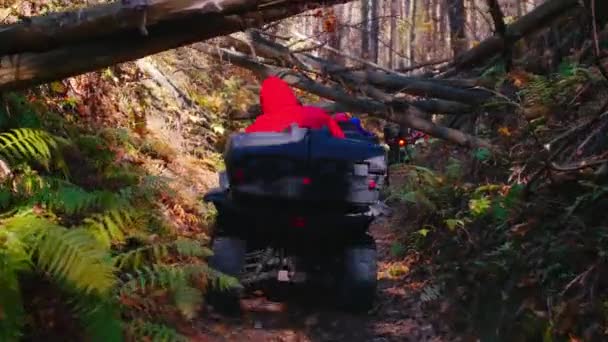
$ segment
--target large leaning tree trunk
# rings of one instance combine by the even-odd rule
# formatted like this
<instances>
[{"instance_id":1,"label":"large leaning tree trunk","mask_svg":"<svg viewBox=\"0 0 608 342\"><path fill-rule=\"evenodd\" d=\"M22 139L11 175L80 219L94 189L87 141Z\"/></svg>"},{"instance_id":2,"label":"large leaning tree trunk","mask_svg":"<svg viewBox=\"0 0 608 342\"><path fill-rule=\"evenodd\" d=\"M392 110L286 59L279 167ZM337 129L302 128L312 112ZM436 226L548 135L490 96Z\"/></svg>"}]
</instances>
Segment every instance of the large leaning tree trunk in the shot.
<instances>
[{"instance_id":1,"label":"large leaning tree trunk","mask_svg":"<svg viewBox=\"0 0 608 342\"><path fill-rule=\"evenodd\" d=\"M215 57L230 61L236 65L249 69L261 77L276 75L281 77L294 86L333 102L325 103L325 108L365 113L399 123L466 147L483 147L494 148L490 142L451 128L439 126L431 121L431 114L457 115L470 115L490 101L500 101L492 91L485 90L473 79L453 79L437 77L413 77L381 66L373 62L333 49L337 53L361 66L354 68L348 68L312 54L309 49L293 50L272 40L270 36L266 37L264 31L250 30L245 34L237 35L221 39L216 46L197 44L196 48ZM567 15L568 12L555 10L574 8L570 0L550 0L505 29L511 32L513 39L520 39L525 35L517 30L522 29L526 32L534 32L561 15ZM475 61L484 62L501 52L501 44L495 49L483 50L483 56L479 56L478 47L463 52L461 56L474 56ZM320 45L312 37L308 42L322 49L332 49L331 47ZM492 36L480 44L494 46L492 42L500 37ZM288 36L303 37L298 31L292 31ZM250 111L248 117L254 116L256 112ZM315 79L308 77L316 74ZM323 81L317 81L320 75Z\"/></svg>"},{"instance_id":2,"label":"large leaning tree trunk","mask_svg":"<svg viewBox=\"0 0 608 342\"><path fill-rule=\"evenodd\" d=\"M498 34L484 40L480 44L456 57L449 67L457 70L469 68L476 66L492 57L502 53L507 48L507 44L512 44L522 38L541 29L561 15L565 14L570 10L580 5L580 0L548 0L512 24L507 26L503 35Z\"/></svg>"},{"instance_id":3,"label":"large leaning tree trunk","mask_svg":"<svg viewBox=\"0 0 608 342\"><path fill-rule=\"evenodd\" d=\"M282 19L316 7L346 2L342 0L311 1L307 0L121 0L119 2L73 11L32 18L22 23L0 26L0 91L24 87L72 76L192 43L241 31L247 33L221 39L220 46L202 45L197 48L213 56L225 58L262 76L273 75L281 76L291 84L333 102L327 105L373 115L402 124L467 147L493 147L489 142L450 128L438 126L430 120L431 114L464 115L473 113L485 103L496 98L492 92L479 89L476 80L446 78L446 72L438 77L416 78L385 68L372 61L347 54L333 47L316 43L317 48L326 49L363 67L353 69L316 56L305 50L294 51L265 37L263 31L252 29L266 23ZM579 0L549 0L505 29L506 41L513 42L540 28L578 5ZM464 52L451 64L449 72L484 62L504 50L505 39L494 35L474 48ZM308 75L322 76L324 83L312 80ZM377 6L371 1L369 11L376 13ZM301 36L301 32L292 32L292 36ZM237 50L227 50L225 44Z\"/></svg>"},{"instance_id":4,"label":"large leaning tree trunk","mask_svg":"<svg viewBox=\"0 0 608 342\"><path fill-rule=\"evenodd\" d=\"M316 7L344 2L339 0L312 1L308 0L122 0L117 2L71 11L30 18L26 21L15 24L0 26L0 91L30 86L87 72L199 41L231 33L288 17Z\"/></svg>"}]
</instances>

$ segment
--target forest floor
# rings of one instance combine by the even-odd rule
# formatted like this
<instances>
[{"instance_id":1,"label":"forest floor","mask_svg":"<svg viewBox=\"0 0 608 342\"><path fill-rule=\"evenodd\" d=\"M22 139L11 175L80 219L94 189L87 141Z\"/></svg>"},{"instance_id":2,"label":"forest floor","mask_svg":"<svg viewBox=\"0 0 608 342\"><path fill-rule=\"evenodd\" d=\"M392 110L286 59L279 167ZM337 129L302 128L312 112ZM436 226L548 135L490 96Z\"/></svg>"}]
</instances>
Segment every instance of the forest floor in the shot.
<instances>
[{"instance_id":1,"label":"forest floor","mask_svg":"<svg viewBox=\"0 0 608 342\"><path fill-rule=\"evenodd\" d=\"M442 321L440 307L426 308L420 299L421 291L428 279L412 271L420 261L413 254L397 258L391 254L391 245L396 239L396 226L404 223L404 210L395 210L400 214L377 220L370 229L377 243L379 255L378 274L379 285L375 307L366 314L354 315L337 310L330 295L319 289L305 286L290 293L284 302L272 302L262 297L243 299L244 313L239 319L228 320L224 317L214 317L209 314L190 329L192 341L283 341L287 342L324 341L366 341L378 342L401 341L435 342L456 340Z\"/></svg>"}]
</instances>

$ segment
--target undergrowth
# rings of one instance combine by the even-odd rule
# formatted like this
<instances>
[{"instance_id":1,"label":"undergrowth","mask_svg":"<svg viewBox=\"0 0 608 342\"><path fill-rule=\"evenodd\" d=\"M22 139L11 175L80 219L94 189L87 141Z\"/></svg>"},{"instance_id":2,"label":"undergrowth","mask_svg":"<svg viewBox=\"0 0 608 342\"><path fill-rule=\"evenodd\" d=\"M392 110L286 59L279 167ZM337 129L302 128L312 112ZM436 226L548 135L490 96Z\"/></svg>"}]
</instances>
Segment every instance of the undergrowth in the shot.
<instances>
[{"instance_id":1,"label":"undergrowth","mask_svg":"<svg viewBox=\"0 0 608 342\"><path fill-rule=\"evenodd\" d=\"M230 287L239 286L236 280L208 268L205 260L211 253L196 236L183 236L171 229L159 203L170 201L171 189L163 178L147 174L137 161L138 156L147 151L140 148L142 139L128 129L90 127L90 122L67 119L65 115L52 110L47 101L55 101L43 92L19 93L4 94L0 111L0 341L17 341L23 338L48 337L53 330L64 328L57 326L58 317L66 317L67 324L81 335L71 337L96 341L145 340L181 341L186 339L172 325L177 319L192 320L201 308L205 289L209 286ZM45 284L50 284L65 300L59 305L40 300L49 289ZM38 310L51 310L55 318L50 321L35 318ZM146 149L154 149L154 145L146 145Z\"/></svg>"},{"instance_id":2,"label":"undergrowth","mask_svg":"<svg viewBox=\"0 0 608 342\"><path fill-rule=\"evenodd\" d=\"M431 263L418 267L417 271L433 275L431 282L420 292L421 301L427 305L447 304L449 321L457 331L475 336L483 341L601 341L606 339L608 294L606 269L608 184L604 159L608 150L608 135L596 128L608 125L606 115L597 109L581 111L575 97L600 98L604 92L592 90L602 82L590 69L563 66L558 74L549 76L513 74L502 77L516 82L520 105L515 117L493 122L493 140L509 154L493 154L483 149L469 152L468 156L453 157L440 168L432 170L424 166L442 154L443 144L426 145L416 165L402 165L393 172L404 178L388 197L407 208L410 229L401 242L392 247L402 255L413 253L425 255ZM526 118L528 107L549 105L560 110L549 110L540 117Z\"/></svg>"}]
</instances>

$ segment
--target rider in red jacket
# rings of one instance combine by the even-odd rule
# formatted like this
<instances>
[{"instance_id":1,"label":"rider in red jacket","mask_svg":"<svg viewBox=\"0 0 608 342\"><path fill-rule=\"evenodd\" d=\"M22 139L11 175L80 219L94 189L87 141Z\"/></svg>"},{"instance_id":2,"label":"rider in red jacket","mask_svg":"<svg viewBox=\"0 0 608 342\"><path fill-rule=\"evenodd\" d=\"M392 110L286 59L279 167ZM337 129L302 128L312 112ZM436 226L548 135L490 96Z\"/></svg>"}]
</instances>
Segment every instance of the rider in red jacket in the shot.
<instances>
[{"instance_id":1,"label":"rider in red jacket","mask_svg":"<svg viewBox=\"0 0 608 342\"><path fill-rule=\"evenodd\" d=\"M313 129L327 126L334 137L340 138L344 138L344 133L334 120L325 111L320 108L309 106L302 106L286 82L277 77L270 77L263 81L260 93L260 102L263 114L258 117L250 126L246 128L245 132L249 133L256 132L280 132L290 127L292 123L297 123L300 127L313 128Z\"/></svg>"}]
</instances>

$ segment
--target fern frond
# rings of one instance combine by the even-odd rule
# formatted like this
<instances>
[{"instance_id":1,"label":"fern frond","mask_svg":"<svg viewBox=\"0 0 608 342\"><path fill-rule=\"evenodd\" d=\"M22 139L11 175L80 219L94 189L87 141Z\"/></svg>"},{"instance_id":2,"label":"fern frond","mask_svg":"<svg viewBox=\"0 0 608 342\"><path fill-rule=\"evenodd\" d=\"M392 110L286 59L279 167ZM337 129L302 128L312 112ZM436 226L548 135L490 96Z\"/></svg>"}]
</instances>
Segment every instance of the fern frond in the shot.
<instances>
[{"instance_id":1,"label":"fern frond","mask_svg":"<svg viewBox=\"0 0 608 342\"><path fill-rule=\"evenodd\" d=\"M30 215L25 215L12 218L3 222L5 229L20 235L22 240L26 241L30 254L35 256L36 266L58 279L65 280L78 289L87 293L95 291L99 293L105 293L113 287L115 280L114 269L109 261L109 257L107 253L86 229L68 229L41 218Z\"/></svg>"},{"instance_id":2,"label":"fern frond","mask_svg":"<svg viewBox=\"0 0 608 342\"><path fill-rule=\"evenodd\" d=\"M211 285L217 289L221 291L226 291L230 289L243 287L240 283L237 278L230 276L209 267L206 271L208 279L211 281Z\"/></svg>"},{"instance_id":3,"label":"fern frond","mask_svg":"<svg viewBox=\"0 0 608 342\"><path fill-rule=\"evenodd\" d=\"M81 229L68 230L62 227L49 228L38 247L38 264L51 273L65 278L86 292L95 291L104 293L111 289L114 284L114 270L109 261L106 253L88 231Z\"/></svg>"},{"instance_id":4,"label":"fern frond","mask_svg":"<svg viewBox=\"0 0 608 342\"><path fill-rule=\"evenodd\" d=\"M211 250L203 246L202 246L200 242L195 240L183 238L178 238L175 242L175 246L179 255L183 256L192 257L210 257L213 253Z\"/></svg>"},{"instance_id":5,"label":"fern frond","mask_svg":"<svg viewBox=\"0 0 608 342\"><path fill-rule=\"evenodd\" d=\"M25 128L13 129L7 132L0 133L0 154L8 161L14 164L21 162L37 162L46 167L48 167L51 160L53 160L53 155L59 148L58 138L42 130Z\"/></svg>"},{"instance_id":6,"label":"fern frond","mask_svg":"<svg viewBox=\"0 0 608 342\"><path fill-rule=\"evenodd\" d=\"M46 186L44 178L40 176L37 172L30 167L26 165L22 165L18 168L19 170L19 175L14 178L12 182L12 190L16 197L22 198L32 196L42 191Z\"/></svg>"},{"instance_id":7,"label":"fern frond","mask_svg":"<svg viewBox=\"0 0 608 342\"><path fill-rule=\"evenodd\" d=\"M127 202L122 200L120 196L108 191L97 191L89 192L77 186L68 183L57 186L47 186L36 195L32 200L36 203L43 203L49 209L53 211L61 211L68 215L72 215L95 209L107 209L127 205Z\"/></svg>"},{"instance_id":8,"label":"fern frond","mask_svg":"<svg viewBox=\"0 0 608 342\"><path fill-rule=\"evenodd\" d=\"M197 311L200 307L203 301L203 294L200 289L195 288L184 283L180 284L172 289L172 293L175 305L182 315L188 319L193 319Z\"/></svg>"},{"instance_id":9,"label":"fern frond","mask_svg":"<svg viewBox=\"0 0 608 342\"><path fill-rule=\"evenodd\" d=\"M0 312L2 315L0 318L0 341L18 341L21 335L21 331L24 321L24 309L21 298L21 293L18 280L19 273L30 268L31 262L25 247L18 237L14 233L4 230L0 230Z\"/></svg>"},{"instance_id":10,"label":"fern frond","mask_svg":"<svg viewBox=\"0 0 608 342\"><path fill-rule=\"evenodd\" d=\"M147 340L151 341L174 342L185 342L189 341L187 337L179 333L173 329L165 325L141 320L135 320L130 322L126 330L133 340L140 341Z\"/></svg>"},{"instance_id":11,"label":"fern frond","mask_svg":"<svg viewBox=\"0 0 608 342\"><path fill-rule=\"evenodd\" d=\"M154 265L141 267L126 275L127 281L120 287L120 292L127 295L142 290L146 290L152 288L157 288L170 289L188 283L189 277L195 275L197 272L191 267L165 265L161 264L156 264Z\"/></svg>"},{"instance_id":12,"label":"fern frond","mask_svg":"<svg viewBox=\"0 0 608 342\"><path fill-rule=\"evenodd\" d=\"M148 175L143 177L137 189L138 195L150 199L154 196L160 192L164 192L169 196L175 196L176 192L170 188L169 184L170 178L162 176Z\"/></svg>"},{"instance_id":13,"label":"fern frond","mask_svg":"<svg viewBox=\"0 0 608 342\"><path fill-rule=\"evenodd\" d=\"M11 203L12 199L12 193L7 187L1 186L0 187L0 210L3 210L8 209Z\"/></svg>"},{"instance_id":14,"label":"fern frond","mask_svg":"<svg viewBox=\"0 0 608 342\"><path fill-rule=\"evenodd\" d=\"M198 241L184 238L178 238L175 242L159 244L145 246L120 254L114 257L114 264L120 269L131 268L135 269L141 267L144 262L149 261L153 263L158 263L169 257L171 250L181 256L190 257L207 257L213 254L208 248L202 246Z\"/></svg>"},{"instance_id":15,"label":"fern frond","mask_svg":"<svg viewBox=\"0 0 608 342\"><path fill-rule=\"evenodd\" d=\"M234 288L242 287L236 278L224 274L210 268L204 263L192 263L184 265L165 265L159 264L141 267L133 272L126 275L127 280L122 285L119 290L121 295L129 296L138 291L144 291L150 289L168 289L174 291L180 287L189 285L191 281L205 277L210 281L211 285L223 291Z\"/></svg>"},{"instance_id":16,"label":"fern frond","mask_svg":"<svg viewBox=\"0 0 608 342\"><path fill-rule=\"evenodd\" d=\"M133 222L133 217L130 210L123 210L117 209L115 210L111 210L103 214L97 214L84 220L85 227L94 235L96 239L100 242L107 248L111 247L114 244L121 244L125 242L129 227Z\"/></svg>"},{"instance_id":17,"label":"fern frond","mask_svg":"<svg viewBox=\"0 0 608 342\"><path fill-rule=\"evenodd\" d=\"M85 329L87 336L91 341L97 341L101 342L110 341L123 341L123 336L122 323L117 305L106 298L91 294L87 295L77 294L73 303L74 312Z\"/></svg>"},{"instance_id":18,"label":"fern frond","mask_svg":"<svg viewBox=\"0 0 608 342\"><path fill-rule=\"evenodd\" d=\"M114 265L119 269L133 268L134 269L142 267L143 263L146 261L160 262L168 256L171 244L157 244L153 245L145 246L138 248L119 254L113 258Z\"/></svg>"}]
</instances>

